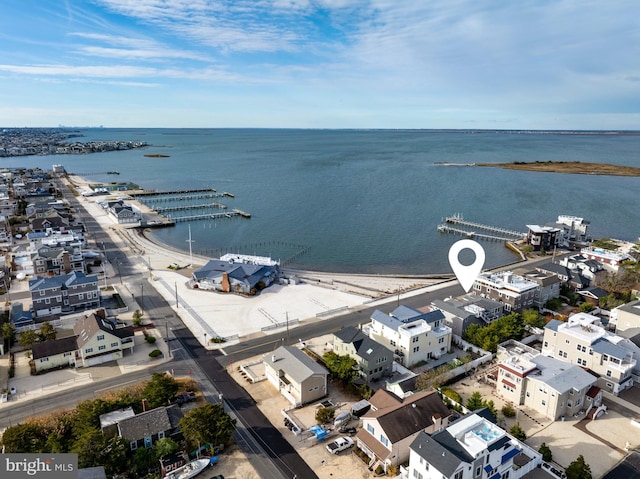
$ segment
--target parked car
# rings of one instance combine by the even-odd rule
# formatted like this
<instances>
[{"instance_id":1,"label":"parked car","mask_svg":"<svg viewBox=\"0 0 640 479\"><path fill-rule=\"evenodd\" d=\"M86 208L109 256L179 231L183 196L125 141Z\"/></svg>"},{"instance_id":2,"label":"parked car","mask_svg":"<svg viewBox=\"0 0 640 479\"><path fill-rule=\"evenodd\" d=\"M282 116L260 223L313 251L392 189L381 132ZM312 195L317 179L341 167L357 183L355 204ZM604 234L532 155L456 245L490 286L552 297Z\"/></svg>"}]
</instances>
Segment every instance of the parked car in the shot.
<instances>
[{"instance_id":1,"label":"parked car","mask_svg":"<svg viewBox=\"0 0 640 479\"><path fill-rule=\"evenodd\" d=\"M344 434L355 434L357 433L357 429L354 427L343 427L339 429L339 433Z\"/></svg>"},{"instance_id":2,"label":"parked car","mask_svg":"<svg viewBox=\"0 0 640 479\"><path fill-rule=\"evenodd\" d=\"M329 452L333 454L337 454L340 452L345 450L354 445L353 439L349 437L341 437L326 445L326 447Z\"/></svg>"}]
</instances>

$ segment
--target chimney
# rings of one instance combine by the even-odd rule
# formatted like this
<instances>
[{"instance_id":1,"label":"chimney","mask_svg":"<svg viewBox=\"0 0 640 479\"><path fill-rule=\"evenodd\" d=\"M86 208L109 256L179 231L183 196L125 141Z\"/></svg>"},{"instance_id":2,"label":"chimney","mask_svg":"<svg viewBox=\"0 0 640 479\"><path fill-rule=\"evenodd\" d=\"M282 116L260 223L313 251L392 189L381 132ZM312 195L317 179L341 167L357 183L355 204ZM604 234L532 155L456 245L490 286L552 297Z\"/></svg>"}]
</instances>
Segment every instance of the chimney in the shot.
<instances>
[{"instance_id":1,"label":"chimney","mask_svg":"<svg viewBox=\"0 0 640 479\"><path fill-rule=\"evenodd\" d=\"M223 292L230 292L231 290L228 273L224 272L222 275L221 288Z\"/></svg>"},{"instance_id":2,"label":"chimney","mask_svg":"<svg viewBox=\"0 0 640 479\"><path fill-rule=\"evenodd\" d=\"M274 353L272 356L272 361L274 364L277 360L276 356Z\"/></svg>"}]
</instances>

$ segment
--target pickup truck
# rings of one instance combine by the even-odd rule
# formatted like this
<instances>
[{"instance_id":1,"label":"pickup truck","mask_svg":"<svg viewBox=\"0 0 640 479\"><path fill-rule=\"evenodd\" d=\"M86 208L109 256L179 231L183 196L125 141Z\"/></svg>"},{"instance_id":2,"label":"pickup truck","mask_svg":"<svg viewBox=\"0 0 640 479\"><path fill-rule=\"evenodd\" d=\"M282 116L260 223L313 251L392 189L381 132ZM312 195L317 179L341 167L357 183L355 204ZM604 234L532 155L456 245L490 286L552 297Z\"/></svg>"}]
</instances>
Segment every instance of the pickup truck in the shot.
<instances>
[{"instance_id":1,"label":"pickup truck","mask_svg":"<svg viewBox=\"0 0 640 479\"><path fill-rule=\"evenodd\" d=\"M333 454L337 454L340 452L345 450L354 445L353 439L349 437L341 437L326 445L326 447L329 452Z\"/></svg>"}]
</instances>

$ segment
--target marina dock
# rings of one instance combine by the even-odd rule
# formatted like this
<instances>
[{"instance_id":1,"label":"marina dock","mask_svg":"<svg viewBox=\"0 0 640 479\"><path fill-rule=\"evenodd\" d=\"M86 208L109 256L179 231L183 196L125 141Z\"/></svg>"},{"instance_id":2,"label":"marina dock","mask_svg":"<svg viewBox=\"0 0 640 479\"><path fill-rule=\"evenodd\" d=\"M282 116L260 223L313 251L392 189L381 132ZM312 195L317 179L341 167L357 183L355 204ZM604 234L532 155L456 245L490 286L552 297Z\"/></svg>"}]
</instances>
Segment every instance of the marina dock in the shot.
<instances>
[{"instance_id":1,"label":"marina dock","mask_svg":"<svg viewBox=\"0 0 640 479\"><path fill-rule=\"evenodd\" d=\"M438 231L442 233L450 233L459 234L470 238L474 238L498 241L517 241L525 238L528 235L525 233L464 220L463 215L458 213L445 218L445 222L437 227ZM464 228L474 228L470 230Z\"/></svg>"}]
</instances>

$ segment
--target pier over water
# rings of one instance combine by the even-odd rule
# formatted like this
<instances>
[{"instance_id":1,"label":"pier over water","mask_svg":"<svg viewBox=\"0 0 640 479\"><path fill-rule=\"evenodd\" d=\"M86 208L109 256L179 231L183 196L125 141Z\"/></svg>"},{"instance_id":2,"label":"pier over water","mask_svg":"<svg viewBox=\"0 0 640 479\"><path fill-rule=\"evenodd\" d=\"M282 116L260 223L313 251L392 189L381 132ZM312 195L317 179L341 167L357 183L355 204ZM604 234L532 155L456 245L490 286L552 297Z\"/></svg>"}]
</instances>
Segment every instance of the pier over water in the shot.
<instances>
[{"instance_id":1,"label":"pier over water","mask_svg":"<svg viewBox=\"0 0 640 479\"><path fill-rule=\"evenodd\" d=\"M451 233L460 234L472 238L500 241L516 241L526 238L527 234L522 232L478 223L464 220L463 214L457 213L446 218L443 224L438 225L437 230L442 233ZM474 230L464 229L466 228L471 228Z\"/></svg>"}]
</instances>

